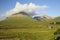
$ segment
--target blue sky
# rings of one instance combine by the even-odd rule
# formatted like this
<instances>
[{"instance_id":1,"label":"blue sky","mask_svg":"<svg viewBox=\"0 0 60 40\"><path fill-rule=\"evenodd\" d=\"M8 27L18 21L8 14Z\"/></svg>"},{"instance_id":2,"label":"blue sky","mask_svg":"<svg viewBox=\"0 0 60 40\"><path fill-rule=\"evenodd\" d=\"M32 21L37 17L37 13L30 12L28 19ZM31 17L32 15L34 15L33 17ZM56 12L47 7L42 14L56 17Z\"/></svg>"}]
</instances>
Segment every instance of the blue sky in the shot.
<instances>
[{"instance_id":1,"label":"blue sky","mask_svg":"<svg viewBox=\"0 0 60 40\"><path fill-rule=\"evenodd\" d=\"M53 16L60 16L60 0L0 0L0 14L2 14L10 10L15 7L15 5L17 1L21 3L22 4L26 4L33 3L37 5L47 5L49 7L45 10L43 11L45 11L47 15L55 17Z\"/></svg>"}]
</instances>

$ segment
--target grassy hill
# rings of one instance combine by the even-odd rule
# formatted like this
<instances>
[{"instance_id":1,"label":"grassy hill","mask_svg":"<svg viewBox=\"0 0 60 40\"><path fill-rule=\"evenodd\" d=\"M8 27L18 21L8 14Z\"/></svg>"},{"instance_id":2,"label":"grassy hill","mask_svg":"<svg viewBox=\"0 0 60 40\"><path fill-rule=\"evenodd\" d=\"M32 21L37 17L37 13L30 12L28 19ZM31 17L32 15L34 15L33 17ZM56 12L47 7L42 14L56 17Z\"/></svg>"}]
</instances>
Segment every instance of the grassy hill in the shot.
<instances>
[{"instance_id":1,"label":"grassy hill","mask_svg":"<svg viewBox=\"0 0 60 40\"><path fill-rule=\"evenodd\" d=\"M15 14L9 17L2 21L0 21L0 39L2 39L6 40L4 39L9 40L54 40L53 37L54 39L54 34L53 34L55 29L53 28L54 29L49 29L48 26L52 25L48 23L50 22L44 21L38 21L34 19L29 16L24 14L24 15L21 13L17 13L19 14Z\"/></svg>"},{"instance_id":2,"label":"grassy hill","mask_svg":"<svg viewBox=\"0 0 60 40\"><path fill-rule=\"evenodd\" d=\"M38 21L30 17L31 16L24 15L20 13L21 14L15 14L10 17L6 18L6 19L0 22L0 26L2 26L0 28L17 28L15 27L20 28L39 28L45 25L46 26L50 25L45 23L48 23L44 21L45 22L39 21ZM36 24L36 25L35 26L35 24Z\"/></svg>"},{"instance_id":3,"label":"grassy hill","mask_svg":"<svg viewBox=\"0 0 60 40\"><path fill-rule=\"evenodd\" d=\"M59 29L60 27L60 16L57 17L53 19L54 21L55 23L56 21L56 28Z\"/></svg>"},{"instance_id":4,"label":"grassy hill","mask_svg":"<svg viewBox=\"0 0 60 40\"><path fill-rule=\"evenodd\" d=\"M55 20L53 21L60 22L60 16L53 19Z\"/></svg>"}]
</instances>

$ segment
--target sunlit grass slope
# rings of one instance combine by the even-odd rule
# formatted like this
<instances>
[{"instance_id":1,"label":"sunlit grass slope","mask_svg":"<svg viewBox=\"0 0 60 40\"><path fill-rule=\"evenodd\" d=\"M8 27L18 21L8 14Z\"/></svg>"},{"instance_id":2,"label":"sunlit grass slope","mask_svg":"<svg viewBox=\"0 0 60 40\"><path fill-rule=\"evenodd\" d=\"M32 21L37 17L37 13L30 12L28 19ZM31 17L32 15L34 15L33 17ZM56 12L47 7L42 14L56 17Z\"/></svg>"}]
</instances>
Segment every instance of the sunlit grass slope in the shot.
<instances>
[{"instance_id":1,"label":"sunlit grass slope","mask_svg":"<svg viewBox=\"0 0 60 40\"><path fill-rule=\"evenodd\" d=\"M0 28L42 28L43 25L45 29L49 24L50 23L39 21L38 21L26 15L18 14L17 15L13 15L10 17L9 17L6 19L0 22L0 26L2 26Z\"/></svg>"},{"instance_id":2,"label":"sunlit grass slope","mask_svg":"<svg viewBox=\"0 0 60 40\"><path fill-rule=\"evenodd\" d=\"M54 34L54 29L51 29L51 30L47 27L50 26L49 22L44 22L46 21L41 22L43 21L38 21L34 19L33 19L30 17L26 15L20 14L15 14L17 15L12 15L12 16L7 18L4 20L0 22L0 39L14 40L53 40L54 36L53 32Z\"/></svg>"}]
</instances>

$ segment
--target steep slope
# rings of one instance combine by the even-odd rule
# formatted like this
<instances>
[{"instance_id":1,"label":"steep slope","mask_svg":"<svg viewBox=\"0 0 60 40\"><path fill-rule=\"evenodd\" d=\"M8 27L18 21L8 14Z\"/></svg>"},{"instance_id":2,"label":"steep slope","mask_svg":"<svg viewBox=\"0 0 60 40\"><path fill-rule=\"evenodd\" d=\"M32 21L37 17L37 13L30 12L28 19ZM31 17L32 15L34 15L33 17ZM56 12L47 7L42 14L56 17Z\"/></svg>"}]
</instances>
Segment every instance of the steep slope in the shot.
<instances>
[{"instance_id":1,"label":"steep slope","mask_svg":"<svg viewBox=\"0 0 60 40\"><path fill-rule=\"evenodd\" d=\"M4 20L0 22L0 28L30 28L34 27L32 28L36 27L40 27L42 24L42 26L46 23L40 22L42 21L37 21L29 16L30 15L25 14L22 12L14 14L12 16L8 17Z\"/></svg>"}]
</instances>

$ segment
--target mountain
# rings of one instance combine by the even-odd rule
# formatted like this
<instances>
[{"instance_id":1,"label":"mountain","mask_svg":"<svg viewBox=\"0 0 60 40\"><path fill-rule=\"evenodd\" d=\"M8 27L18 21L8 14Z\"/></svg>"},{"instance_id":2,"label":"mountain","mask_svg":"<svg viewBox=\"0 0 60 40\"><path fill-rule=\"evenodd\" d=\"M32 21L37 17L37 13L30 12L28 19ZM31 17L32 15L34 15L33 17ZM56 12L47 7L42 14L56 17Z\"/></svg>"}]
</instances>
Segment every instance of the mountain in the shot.
<instances>
[{"instance_id":1,"label":"mountain","mask_svg":"<svg viewBox=\"0 0 60 40\"><path fill-rule=\"evenodd\" d=\"M4 17L7 17L7 18L13 15L17 15L18 13L22 13L23 15L27 15L31 17L37 14L36 14L35 11L31 11L30 9L26 9L26 8L24 8L24 7L26 7L26 4L24 4L24 7L21 7L22 5L19 2L16 3L15 7L12 9L6 12L6 13ZM46 15L42 15L42 16L36 16L33 19L37 20L37 21L49 21L52 18ZM31 6L31 4L29 4ZM29 7L28 7L29 8ZM24 8L24 9L23 8ZM29 11L28 10L29 10Z\"/></svg>"},{"instance_id":2,"label":"mountain","mask_svg":"<svg viewBox=\"0 0 60 40\"><path fill-rule=\"evenodd\" d=\"M39 26L41 23L42 27L45 23L44 23L41 21L39 20L45 20L46 18L48 17L39 17L41 16L36 17L36 15L33 19L32 16L28 15L31 13L21 10L23 11L20 11L20 5L17 1L15 8L11 9L10 11L6 12L6 19L1 21L0 20L0 25L1 27L0 28L26 28L31 27L29 28L36 27L41 27ZM33 11L33 13L34 13L34 12ZM37 20L39 21L36 21ZM43 24L42 25L42 23L43 23ZM35 26L35 24L36 24L36 25ZM45 18L45 19L44 19L44 18Z\"/></svg>"},{"instance_id":3,"label":"mountain","mask_svg":"<svg viewBox=\"0 0 60 40\"><path fill-rule=\"evenodd\" d=\"M14 14L9 17L8 17L4 20L0 21L0 28L17 28L15 27L19 28L23 28L28 27L26 28L30 27L30 28L35 26L35 24L39 23L34 19L23 12L19 12L19 13ZM37 24L36 26L38 26Z\"/></svg>"},{"instance_id":4,"label":"mountain","mask_svg":"<svg viewBox=\"0 0 60 40\"><path fill-rule=\"evenodd\" d=\"M51 18L48 16L47 15L43 15L43 16L35 16L33 19L32 16L29 15L30 13L27 12L25 11L23 11L24 10L20 11L20 4L17 2L15 8L13 8L13 9L7 12L6 12L6 19L5 20L0 21L0 25L1 27L0 28L16 28L17 27L17 28L25 28L26 26L27 28L29 27L32 28L32 27L39 27L40 24L41 23L41 25L44 25L45 23L43 23L42 21L50 21ZM32 15L32 14L31 14ZM42 23L43 23L43 24ZM35 25L36 24L36 25Z\"/></svg>"},{"instance_id":5,"label":"mountain","mask_svg":"<svg viewBox=\"0 0 60 40\"><path fill-rule=\"evenodd\" d=\"M44 24L48 22L42 22L47 20L45 20L46 18L42 18L43 17L37 16L37 17L35 16L33 19L31 16L28 15L27 13L23 12L16 13L8 17L6 17L6 19L5 20L0 21L0 25L1 27L0 28L35 28L35 27L40 27L40 26L43 26ZM42 20L44 20L42 21ZM37 24L35 25L35 24ZM41 24L41 25L40 24ZM39 26L40 25L40 26Z\"/></svg>"},{"instance_id":6,"label":"mountain","mask_svg":"<svg viewBox=\"0 0 60 40\"><path fill-rule=\"evenodd\" d=\"M49 16L47 15L43 15L41 16L34 16L34 20L35 19L39 21L51 21L53 19Z\"/></svg>"}]
</instances>

